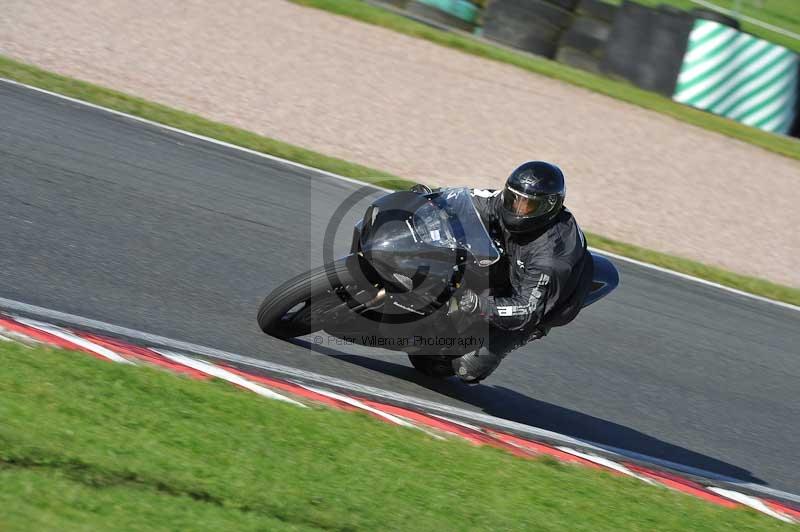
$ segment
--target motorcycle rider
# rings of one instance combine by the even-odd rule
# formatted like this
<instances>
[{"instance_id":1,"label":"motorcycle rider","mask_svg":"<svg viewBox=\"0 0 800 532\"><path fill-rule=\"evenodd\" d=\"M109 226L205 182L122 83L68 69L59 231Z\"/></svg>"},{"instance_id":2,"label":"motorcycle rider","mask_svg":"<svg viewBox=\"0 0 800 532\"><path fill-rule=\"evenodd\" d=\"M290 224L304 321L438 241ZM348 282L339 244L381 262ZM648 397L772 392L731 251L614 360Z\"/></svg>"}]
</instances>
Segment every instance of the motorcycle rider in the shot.
<instances>
[{"instance_id":1,"label":"motorcycle rider","mask_svg":"<svg viewBox=\"0 0 800 532\"><path fill-rule=\"evenodd\" d=\"M584 236L573 216L564 206L566 190L564 175L558 166L544 161L529 161L516 168L508 178L502 190L473 190L473 201L486 228L502 250L504 258L490 268L490 290L479 294L467 288L450 304L463 317L488 323L488 341L480 349L452 360L453 370L463 382L475 384L491 374L507 354L528 342L545 336L552 327L565 325L576 317L591 286L593 264Z\"/></svg>"}]
</instances>

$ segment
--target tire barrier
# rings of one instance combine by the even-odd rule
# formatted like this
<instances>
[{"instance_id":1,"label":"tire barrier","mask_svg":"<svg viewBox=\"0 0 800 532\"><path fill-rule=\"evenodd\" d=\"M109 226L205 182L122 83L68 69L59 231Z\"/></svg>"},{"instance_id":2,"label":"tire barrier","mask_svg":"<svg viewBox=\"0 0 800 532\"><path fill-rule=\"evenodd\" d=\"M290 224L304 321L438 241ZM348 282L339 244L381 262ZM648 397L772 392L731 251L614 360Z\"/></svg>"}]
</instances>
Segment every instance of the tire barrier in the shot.
<instances>
[{"instance_id":1,"label":"tire barrier","mask_svg":"<svg viewBox=\"0 0 800 532\"><path fill-rule=\"evenodd\" d=\"M556 54L554 59L559 62L579 69L599 74L601 74L601 59L589 53L567 46L560 46Z\"/></svg>"},{"instance_id":2,"label":"tire barrier","mask_svg":"<svg viewBox=\"0 0 800 532\"><path fill-rule=\"evenodd\" d=\"M577 17L573 25L563 36L558 47L565 47L574 49L596 57L602 59L611 31L611 25L603 21L586 17Z\"/></svg>"},{"instance_id":3,"label":"tire barrier","mask_svg":"<svg viewBox=\"0 0 800 532\"><path fill-rule=\"evenodd\" d=\"M571 25L574 15L570 10L566 10L545 0L496 0L490 4L490 9L497 9L498 6L505 6L504 11L512 16L515 15L540 21L559 28L564 29Z\"/></svg>"},{"instance_id":4,"label":"tire barrier","mask_svg":"<svg viewBox=\"0 0 800 532\"><path fill-rule=\"evenodd\" d=\"M487 0L483 3L464 0L379 0L397 6L405 5L407 12L433 24L459 28L505 45L552 59L583 70L625 80L643 89L659 93L676 101L771 132L800 137L800 59L797 54L741 31L739 20L709 9L682 10L673 6L648 7L631 0L626 0L618 7L603 0ZM482 26L476 28L477 21L482 19Z\"/></svg>"},{"instance_id":5,"label":"tire barrier","mask_svg":"<svg viewBox=\"0 0 800 532\"><path fill-rule=\"evenodd\" d=\"M605 55L605 49L611 33L611 24L616 13L617 7L598 0L581 0L576 7L577 16L575 17L571 26L562 36L555 58L558 62L595 73L602 74L601 66Z\"/></svg>"},{"instance_id":6,"label":"tire barrier","mask_svg":"<svg viewBox=\"0 0 800 532\"><path fill-rule=\"evenodd\" d=\"M495 0L490 2L484 13L483 35L487 38L520 49L550 58L554 57L558 41L563 31L571 25L574 17L571 12L552 3L541 0Z\"/></svg>"},{"instance_id":7,"label":"tire barrier","mask_svg":"<svg viewBox=\"0 0 800 532\"><path fill-rule=\"evenodd\" d=\"M521 24L496 23L493 19L487 17L483 27L483 36L496 42L524 51L549 58L554 56L560 34L560 29L535 23Z\"/></svg>"},{"instance_id":8,"label":"tire barrier","mask_svg":"<svg viewBox=\"0 0 800 532\"><path fill-rule=\"evenodd\" d=\"M545 0L546 2L551 4L557 7L567 11L574 11L581 0Z\"/></svg>"},{"instance_id":9,"label":"tire barrier","mask_svg":"<svg viewBox=\"0 0 800 532\"><path fill-rule=\"evenodd\" d=\"M410 0L377 0L379 3L384 4L400 9L405 9L407 6Z\"/></svg>"},{"instance_id":10,"label":"tire barrier","mask_svg":"<svg viewBox=\"0 0 800 532\"><path fill-rule=\"evenodd\" d=\"M610 23L614 20L618 7L601 0L581 0L577 7L576 14Z\"/></svg>"},{"instance_id":11,"label":"tire barrier","mask_svg":"<svg viewBox=\"0 0 800 532\"><path fill-rule=\"evenodd\" d=\"M800 138L800 94L798 97L798 101L795 105L795 110L794 108L795 116L794 123L787 134L791 136L796 138ZM798 67L797 75L800 80L800 67Z\"/></svg>"},{"instance_id":12,"label":"tire barrier","mask_svg":"<svg viewBox=\"0 0 800 532\"><path fill-rule=\"evenodd\" d=\"M701 19L694 22L673 99L677 101L769 132L785 134L791 133L797 110L800 57L792 51L717 22Z\"/></svg>"},{"instance_id":13,"label":"tire barrier","mask_svg":"<svg viewBox=\"0 0 800 532\"><path fill-rule=\"evenodd\" d=\"M692 30L694 19L689 13L651 8L626 0L616 14L605 50L604 59L601 66L603 72L609 75L625 79L642 88L657 92L668 97L672 97L687 45L689 35Z\"/></svg>"}]
</instances>

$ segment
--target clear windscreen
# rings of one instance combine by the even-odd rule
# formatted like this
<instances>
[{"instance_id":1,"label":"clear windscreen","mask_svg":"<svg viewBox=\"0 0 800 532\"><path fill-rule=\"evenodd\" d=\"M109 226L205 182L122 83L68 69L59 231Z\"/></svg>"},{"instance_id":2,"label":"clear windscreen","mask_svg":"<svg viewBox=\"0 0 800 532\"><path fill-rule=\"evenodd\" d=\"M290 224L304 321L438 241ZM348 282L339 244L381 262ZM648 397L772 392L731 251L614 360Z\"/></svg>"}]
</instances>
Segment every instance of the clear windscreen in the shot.
<instances>
[{"instance_id":1,"label":"clear windscreen","mask_svg":"<svg viewBox=\"0 0 800 532\"><path fill-rule=\"evenodd\" d=\"M468 250L474 257L478 266L485 267L499 260L500 254L489 235L473 203L469 189L465 188L449 188L428 195L428 202L416 211L413 218L414 230L423 242L432 246L449 248L462 247Z\"/></svg>"}]
</instances>

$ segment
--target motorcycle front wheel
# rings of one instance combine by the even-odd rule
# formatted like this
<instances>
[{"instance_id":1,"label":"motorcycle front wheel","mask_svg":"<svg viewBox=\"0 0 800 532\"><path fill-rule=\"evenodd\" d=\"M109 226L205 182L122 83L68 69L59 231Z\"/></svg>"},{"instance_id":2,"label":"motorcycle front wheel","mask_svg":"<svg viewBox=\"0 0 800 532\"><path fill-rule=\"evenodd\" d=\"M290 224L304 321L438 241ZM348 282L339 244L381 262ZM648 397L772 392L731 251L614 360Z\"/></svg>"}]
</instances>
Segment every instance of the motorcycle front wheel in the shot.
<instances>
[{"instance_id":1,"label":"motorcycle front wheel","mask_svg":"<svg viewBox=\"0 0 800 532\"><path fill-rule=\"evenodd\" d=\"M340 259L331 263L290 279L272 291L261 304L258 313L258 324L262 331L277 338L288 339L306 335L323 329L326 324L326 317L335 309L343 307L348 293L353 293L358 290L355 282L346 265L345 259Z\"/></svg>"}]
</instances>

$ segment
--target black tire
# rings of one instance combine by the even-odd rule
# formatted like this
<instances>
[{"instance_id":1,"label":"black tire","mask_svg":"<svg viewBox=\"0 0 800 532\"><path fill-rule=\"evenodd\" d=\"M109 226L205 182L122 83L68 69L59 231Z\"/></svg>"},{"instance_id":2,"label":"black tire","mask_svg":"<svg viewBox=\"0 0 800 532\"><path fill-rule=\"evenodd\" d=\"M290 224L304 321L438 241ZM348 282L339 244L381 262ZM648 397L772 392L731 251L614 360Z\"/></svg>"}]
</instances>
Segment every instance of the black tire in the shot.
<instances>
[{"instance_id":1,"label":"black tire","mask_svg":"<svg viewBox=\"0 0 800 532\"><path fill-rule=\"evenodd\" d=\"M488 19L483 26L483 37L517 48L537 53L536 45L531 43L556 43L562 32L561 28L550 25L545 22L532 22L521 20L510 20L502 19Z\"/></svg>"},{"instance_id":2,"label":"black tire","mask_svg":"<svg viewBox=\"0 0 800 532\"><path fill-rule=\"evenodd\" d=\"M558 51L555 57L555 61L583 70L596 73L601 73L600 64L601 60L593 55L576 49L565 47L561 47Z\"/></svg>"},{"instance_id":3,"label":"black tire","mask_svg":"<svg viewBox=\"0 0 800 532\"><path fill-rule=\"evenodd\" d=\"M436 378L446 378L455 375L452 365L452 359L459 358L455 356L439 355L410 355L409 353L408 358L414 368L424 374Z\"/></svg>"},{"instance_id":4,"label":"black tire","mask_svg":"<svg viewBox=\"0 0 800 532\"><path fill-rule=\"evenodd\" d=\"M574 11L580 0L544 0L545 2L556 6L562 9L569 11Z\"/></svg>"},{"instance_id":5,"label":"black tire","mask_svg":"<svg viewBox=\"0 0 800 532\"><path fill-rule=\"evenodd\" d=\"M519 22L525 24L543 22L561 29L569 27L572 22L573 13L543 0L494 0L485 11L483 20L489 20L493 18L500 19L504 22L509 23Z\"/></svg>"},{"instance_id":6,"label":"black tire","mask_svg":"<svg viewBox=\"0 0 800 532\"><path fill-rule=\"evenodd\" d=\"M329 310L342 304L342 300L334 290L343 285L350 286L349 290L352 294L352 287L356 284L347 267L344 258L293 278L273 290L262 303L258 312L258 324L262 331L277 338L287 339L305 335L322 329L325 324L321 317L325 310ZM302 304L303 306L293 312L294 308Z\"/></svg>"},{"instance_id":7,"label":"black tire","mask_svg":"<svg viewBox=\"0 0 800 532\"><path fill-rule=\"evenodd\" d=\"M545 22L530 22L518 19L501 18L488 18L483 27L483 37L505 45L542 56L552 58L555 52L562 30Z\"/></svg>"},{"instance_id":8,"label":"black tire","mask_svg":"<svg viewBox=\"0 0 800 532\"><path fill-rule=\"evenodd\" d=\"M660 12L672 15L681 16L687 16L688 12L684 10L674 6L666 4L660 4L657 8Z\"/></svg>"},{"instance_id":9,"label":"black tire","mask_svg":"<svg viewBox=\"0 0 800 532\"><path fill-rule=\"evenodd\" d=\"M605 45L609 38L611 30L611 26L607 23L598 20L585 17L577 17L574 26L564 34L559 44L559 48L566 47L581 51L599 57L603 56Z\"/></svg>"},{"instance_id":10,"label":"black tire","mask_svg":"<svg viewBox=\"0 0 800 532\"><path fill-rule=\"evenodd\" d=\"M558 38L555 37L549 40L541 39L531 35L517 36L512 37L504 36L487 36L487 38L499 43L524 51L548 58L552 58L557 48Z\"/></svg>"},{"instance_id":11,"label":"black tire","mask_svg":"<svg viewBox=\"0 0 800 532\"><path fill-rule=\"evenodd\" d=\"M741 26L739 20L716 11L707 9L697 8L691 11L691 15L697 18L716 22L739 30Z\"/></svg>"},{"instance_id":12,"label":"black tire","mask_svg":"<svg viewBox=\"0 0 800 532\"><path fill-rule=\"evenodd\" d=\"M559 50L566 48L579 51L602 59L605 47L605 41L599 40L583 34L571 32L567 32L562 38L559 44Z\"/></svg>"},{"instance_id":13,"label":"black tire","mask_svg":"<svg viewBox=\"0 0 800 532\"><path fill-rule=\"evenodd\" d=\"M581 0L576 10L578 14L583 15L611 23L613 20L619 7L601 0Z\"/></svg>"},{"instance_id":14,"label":"black tire","mask_svg":"<svg viewBox=\"0 0 800 532\"><path fill-rule=\"evenodd\" d=\"M387 4L400 9L404 9L409 2L409 0L378 0L380 3Z\"/></svg>"},{"instance_id":15,"label":"black tire","mask_svg":"<svg viewBox=\"0 0 800 532\"><path fill-rule=\"evenodd\" d=\"M597 19L586 17L576 17L572 26L570 27L569 32L582 34L604 42L608 40L611 30L611 24Z\"/></svg>"},{"instance_id":16,"label":"black tire","mask_svg":"<svg viewBox=\"0 0 800 532\"><path fill-rule=\"evenodd\" d=\"M607 41L610 34L611 36L611 25L607 22L598 19L587 17L575 17L575 22L569 30L572 32L581 33L602 41Z\"/></svg>"}]
</instances>

